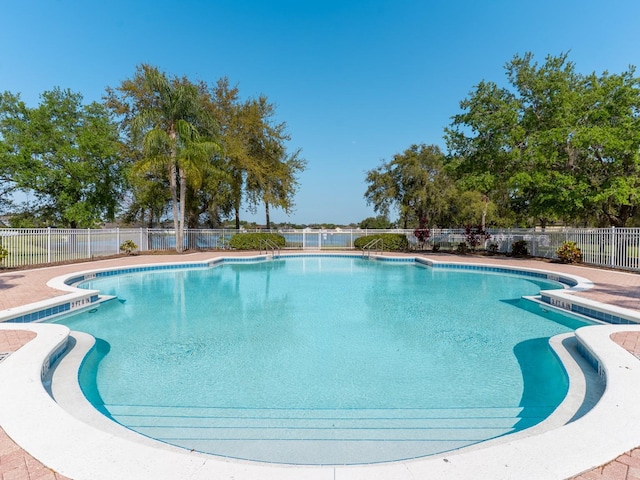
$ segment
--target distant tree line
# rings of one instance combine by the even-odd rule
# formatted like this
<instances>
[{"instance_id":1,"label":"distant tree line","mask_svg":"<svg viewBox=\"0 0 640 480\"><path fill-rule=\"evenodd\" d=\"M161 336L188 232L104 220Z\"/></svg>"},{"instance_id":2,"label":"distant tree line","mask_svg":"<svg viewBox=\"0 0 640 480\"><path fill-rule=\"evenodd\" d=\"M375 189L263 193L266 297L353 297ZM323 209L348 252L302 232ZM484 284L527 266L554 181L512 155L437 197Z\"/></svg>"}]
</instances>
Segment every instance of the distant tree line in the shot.
<instances>
[{"instance_id":1,"label":"distant tree line","mask_svg":"<svg viewBox=\"0 0 640 480\"><path fill-rule=\"evenodd\" d=\"M201 226L216 227L229 218L234 218L236 228L240 228L240 213L243 207L255 213L259 207L264 209L266 223L269 228L271 210L275 208L290 212L298 185L297 177L307 165L299 150L288 152L286 124L275 120L275 107L266 96L241 100L238 87L223 78L212 85L182 77L170 77L151 65L140 65L132 77L114 88L108 88L103 101L84 105L80 94L58 88L42 93L39 106L29 108L16 93L4 92L0 97L0 208L12 212L10 224L15 227L92 227L119 218L128 223L143 223L153 227L170 212L176 234L177 249L181 250L183 228ZM14 205L19 191L26 200Z\"/></svg>"},{"instance_id":2,"label":"distant tree line","mask_svg":"<svg viewBox=\"0 0 640 480\"><path fill-rule=\"evenodd\" d=\"M81 94L58 88L42 93L39 106L29 108L16 93L5 92L0 95L0 210L10 213L11 227L91 227L118 219L124 223L156 226L162 219L171 218L178 239L185 227L218 227L230 221L240 229L242 210L263 211L269 228L272 208L291 212L300 174L307 165L299 150L288 151L286 123L276 121L274 105L264 96L242 100L238 89L224 77L213 84L169 76L151 65L140 65L132 77L107 90L102 102L83 103ZM539 65L530 53L514 57L505 65L506 87L484 80L475 85L443 133L447 152L434 145L415 144L366 173L366 199L378 215L361 221L360 227L369 228L436 226L526 226L558 224L581 226L640 226L640 82L633 67L619 74L579 74L567 54L549 56Z\"/></svg>"},{"instance_id":3,"label":"distant tree line","mask_svg":"<svg viewBox=\"0 0 640 480\"><path fill-rule=\"evenodd\" d=\"M482 80L460 104L461 112L454 116L444 135L448 152L444 153L436 146L414 145L367 173L365 199L383 219L397 212L399 227L414 228L426 220L428 225L447 227L468 225L525 227L555 224L579 226L625 226L640 225L640 79L636 77L634 68L619 74L579 74L567 54L549 56L539 65L530 53L521 56L516 55L505 67L508 84L504 87Z\"/></svg>"}]
</instances>

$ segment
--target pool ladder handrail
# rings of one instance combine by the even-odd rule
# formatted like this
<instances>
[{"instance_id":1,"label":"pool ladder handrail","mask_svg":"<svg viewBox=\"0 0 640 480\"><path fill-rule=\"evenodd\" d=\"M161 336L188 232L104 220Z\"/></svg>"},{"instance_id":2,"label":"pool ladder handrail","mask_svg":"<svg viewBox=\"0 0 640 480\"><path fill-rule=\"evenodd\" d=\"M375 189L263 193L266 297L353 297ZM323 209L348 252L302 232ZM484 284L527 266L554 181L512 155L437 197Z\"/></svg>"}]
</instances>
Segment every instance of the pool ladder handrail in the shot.
<instances>
[{"instance_id":1,"label":"pool ladder handrail","mask_svg":"<svg viewBox=\"0 0 640 480\"><path fill-rule=\"evenodd\" d=\"M384 249L384 243L382 238L376 238L367 243L362 249L362 258L371 258L371 250L375 247L380 246L380 248L375 250L376 252L383 253Z\"/></svg>"},{"instance_id":2,"label":"pool ladder handrail","mask_svg":"<svg viewBox=\"0 0 640 480\"><path fill-rule=\"evenodd\" d=\"M274 242L268 239L264 239L260 241L259 245L260 253L262 253L264 245L264 250L266 254L268 250L271 250L273 258L278 258L280 255L280 246ZM276 254L277 251L277 256Z\"/></svg>"}]
</instances>

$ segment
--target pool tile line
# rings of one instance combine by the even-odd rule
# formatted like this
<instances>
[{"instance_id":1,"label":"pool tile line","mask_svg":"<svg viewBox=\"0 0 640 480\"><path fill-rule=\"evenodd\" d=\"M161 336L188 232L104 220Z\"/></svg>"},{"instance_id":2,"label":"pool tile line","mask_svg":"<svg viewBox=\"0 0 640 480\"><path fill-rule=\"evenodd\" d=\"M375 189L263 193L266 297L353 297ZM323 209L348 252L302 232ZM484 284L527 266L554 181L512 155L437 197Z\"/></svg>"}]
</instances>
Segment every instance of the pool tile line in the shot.
<instances>
[{"instance_id":1,"label":"pool tile line","mask_svg":"<svg viewBox=\"0 0 640 480\"><path fill-rule=\"evenodd\" d=\"M573 295L569 292L565 291L558 291L548 290L540 292L540 300L554 307L588 317L608 324L617 325L635 325L640 324L640 313L635 311L606 304Z\"/></svg>"}]
</instances>

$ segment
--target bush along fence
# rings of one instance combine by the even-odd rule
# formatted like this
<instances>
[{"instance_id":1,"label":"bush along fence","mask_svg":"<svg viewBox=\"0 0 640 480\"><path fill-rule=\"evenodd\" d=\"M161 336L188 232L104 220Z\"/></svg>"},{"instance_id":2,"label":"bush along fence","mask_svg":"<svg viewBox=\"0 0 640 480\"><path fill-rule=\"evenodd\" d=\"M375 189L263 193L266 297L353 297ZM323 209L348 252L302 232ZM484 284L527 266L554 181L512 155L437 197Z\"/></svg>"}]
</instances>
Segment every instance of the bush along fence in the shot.
<instances>
[{"instance_id":1,"label":"bush along fence","mask_svg":"<svg viewBox=\"0 0 640 480\"><path fill-rule=\"evenodd\" d=\"M558 259L558 249L568 242L573 242L580 251L581 262L592 265L640 271L640 228L568 229L490 229L483 231L468 229L422 229L413 230L318 229L254 231L277 234L285 239L284 249L309 250L358 250L356 242L359 238L373 235L398 234L406 235L408 250L471 253L478 251L499 254L515 254L554 259ZM5 256L0 255L0 266L8 268L56 263L95 258L120 254L150 251L175 251L175 236L173 230L140 228L128 229L14 229L0 229L0 251L7 252ZM223 249L234 248L231 240L237 233L247 233L253 230L209 229L189 229L185 231L184 247L187 251Z\"/></svg>"}]
</instances>

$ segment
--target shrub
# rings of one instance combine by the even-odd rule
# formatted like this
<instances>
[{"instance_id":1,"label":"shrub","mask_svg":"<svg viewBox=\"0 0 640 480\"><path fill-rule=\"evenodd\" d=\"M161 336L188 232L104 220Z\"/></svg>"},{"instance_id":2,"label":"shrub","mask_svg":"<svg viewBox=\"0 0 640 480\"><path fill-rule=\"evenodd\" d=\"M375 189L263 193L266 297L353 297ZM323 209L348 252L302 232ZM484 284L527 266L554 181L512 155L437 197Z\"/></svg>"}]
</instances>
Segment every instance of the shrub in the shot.
<instances>
[{"instance_id":1,"label":"shrub","mask_svg":"<svg viewBox=\"0 0 640 480\"><path fill-rule=\"evenodd\" d=\"M0 246L0 264L7 256L8 258L9 253L7 249L2 246Z\"/></svg>"},{"instance_id":2,"label":"shrub","mask_svg":"<svg viewBox=\"0 0 640 480\"><path fill-rule=\"evenodd\" d=\"M465 242L461 242L457 245L456 250L456 252L460 254L465 254L467 253L469 249L467 243Z\"/></svg>"},{"instance_id":3,"label":"shrub","mask_svg":"<svg viewBox=\"0 0 640 480\"><path fill-rule=\"evenodd\" d=\"M133 251L138 249L138 246L131 240L127 240L120 245L120 250L127 254L127 255L131 255Z\"/></svg>"},{"instance_id":4,"label":"shrub","mask_svg":"<svg viewBox=\"0 0 640 480\"><path fill-rule=\"evenodd\" d=\"M556 251L558 258L564 263L579 263L581 260L581 251L575 242L565 241Z\"/></svg>"},{"instance_id":5,"label":"shrub","mask_svg":"<svg viewBox=\"0 0 640 480\"><path fill-rule=\"evenodd\" d=\"M468 225L465 227L466 243L471 249L473 251L485 241L490 239L491 235L479 225L477 226Z\"/></svg>"},{"instance_id":6,"label":"shrub","mask_svg":"<svg viewBox=\"0 0 640 480\"><path fill-rule=\"evenodd\" d=\"M432 251L434 252L438 252L440 249L440 244L438 243L433 243L432 247Z\"/></svg>"},{"instance_id":7,"label":"shrub","mask_svg":"<svg viewBox=\"0 0 640 480\"><path fill-rule=\"evenodd\" d=\"M499 245L496 243L490 243L488 246L488 251L492 254L496 254L498 251Z\"/></svg>"},{"instance_id":8,"label":"shrub","mask_svg":"<svg viewBox=\"0 0 640 480\"><path fill-rule=\"evenodd\" d=\"M525 256L529 255L528 246L526 241L524 240L518 240L518 241L512 243L512 254L515 256Z\"/></svg>"},{"instance_id":9,"label":"shrub","mask_svg":"<svg viewBox=\"0 0 640 480\"><path fill-rule=\"evenodd\" d=\"M405 234L385 233L383 234L378 234L365 236L357 238L354 242L354 247L357 249L361 249L370 242L381 237L383 244L383 249L389 251L407 251L409 248L409 243Z\"/></svg>"},{"instance_id":10,"label":"shrub","mask_svg":"<svg viewBox=\"0 0 640 480\"><path fill-rule=\"evenodd\" d=\"M229 242L229 247L238 250L257 250L264 246L262 242L267 241L277 245L281 248L285 246L287 240L282 235L271 233L261 233L237 233L232 236Z\"/></svg>"},{"instance_id":11,"label":"shrub","mask_svg":"<svg viewBox=\"0 0 640 480\"><path fill-rule=\"evenodd\" d=\"M417 240L419 248L424 248L425 244L430 236L430 230L426 226L426 218L420 218L420 224L419 228L415 229L413 233Z\"/></svg>"}]
</instances>

